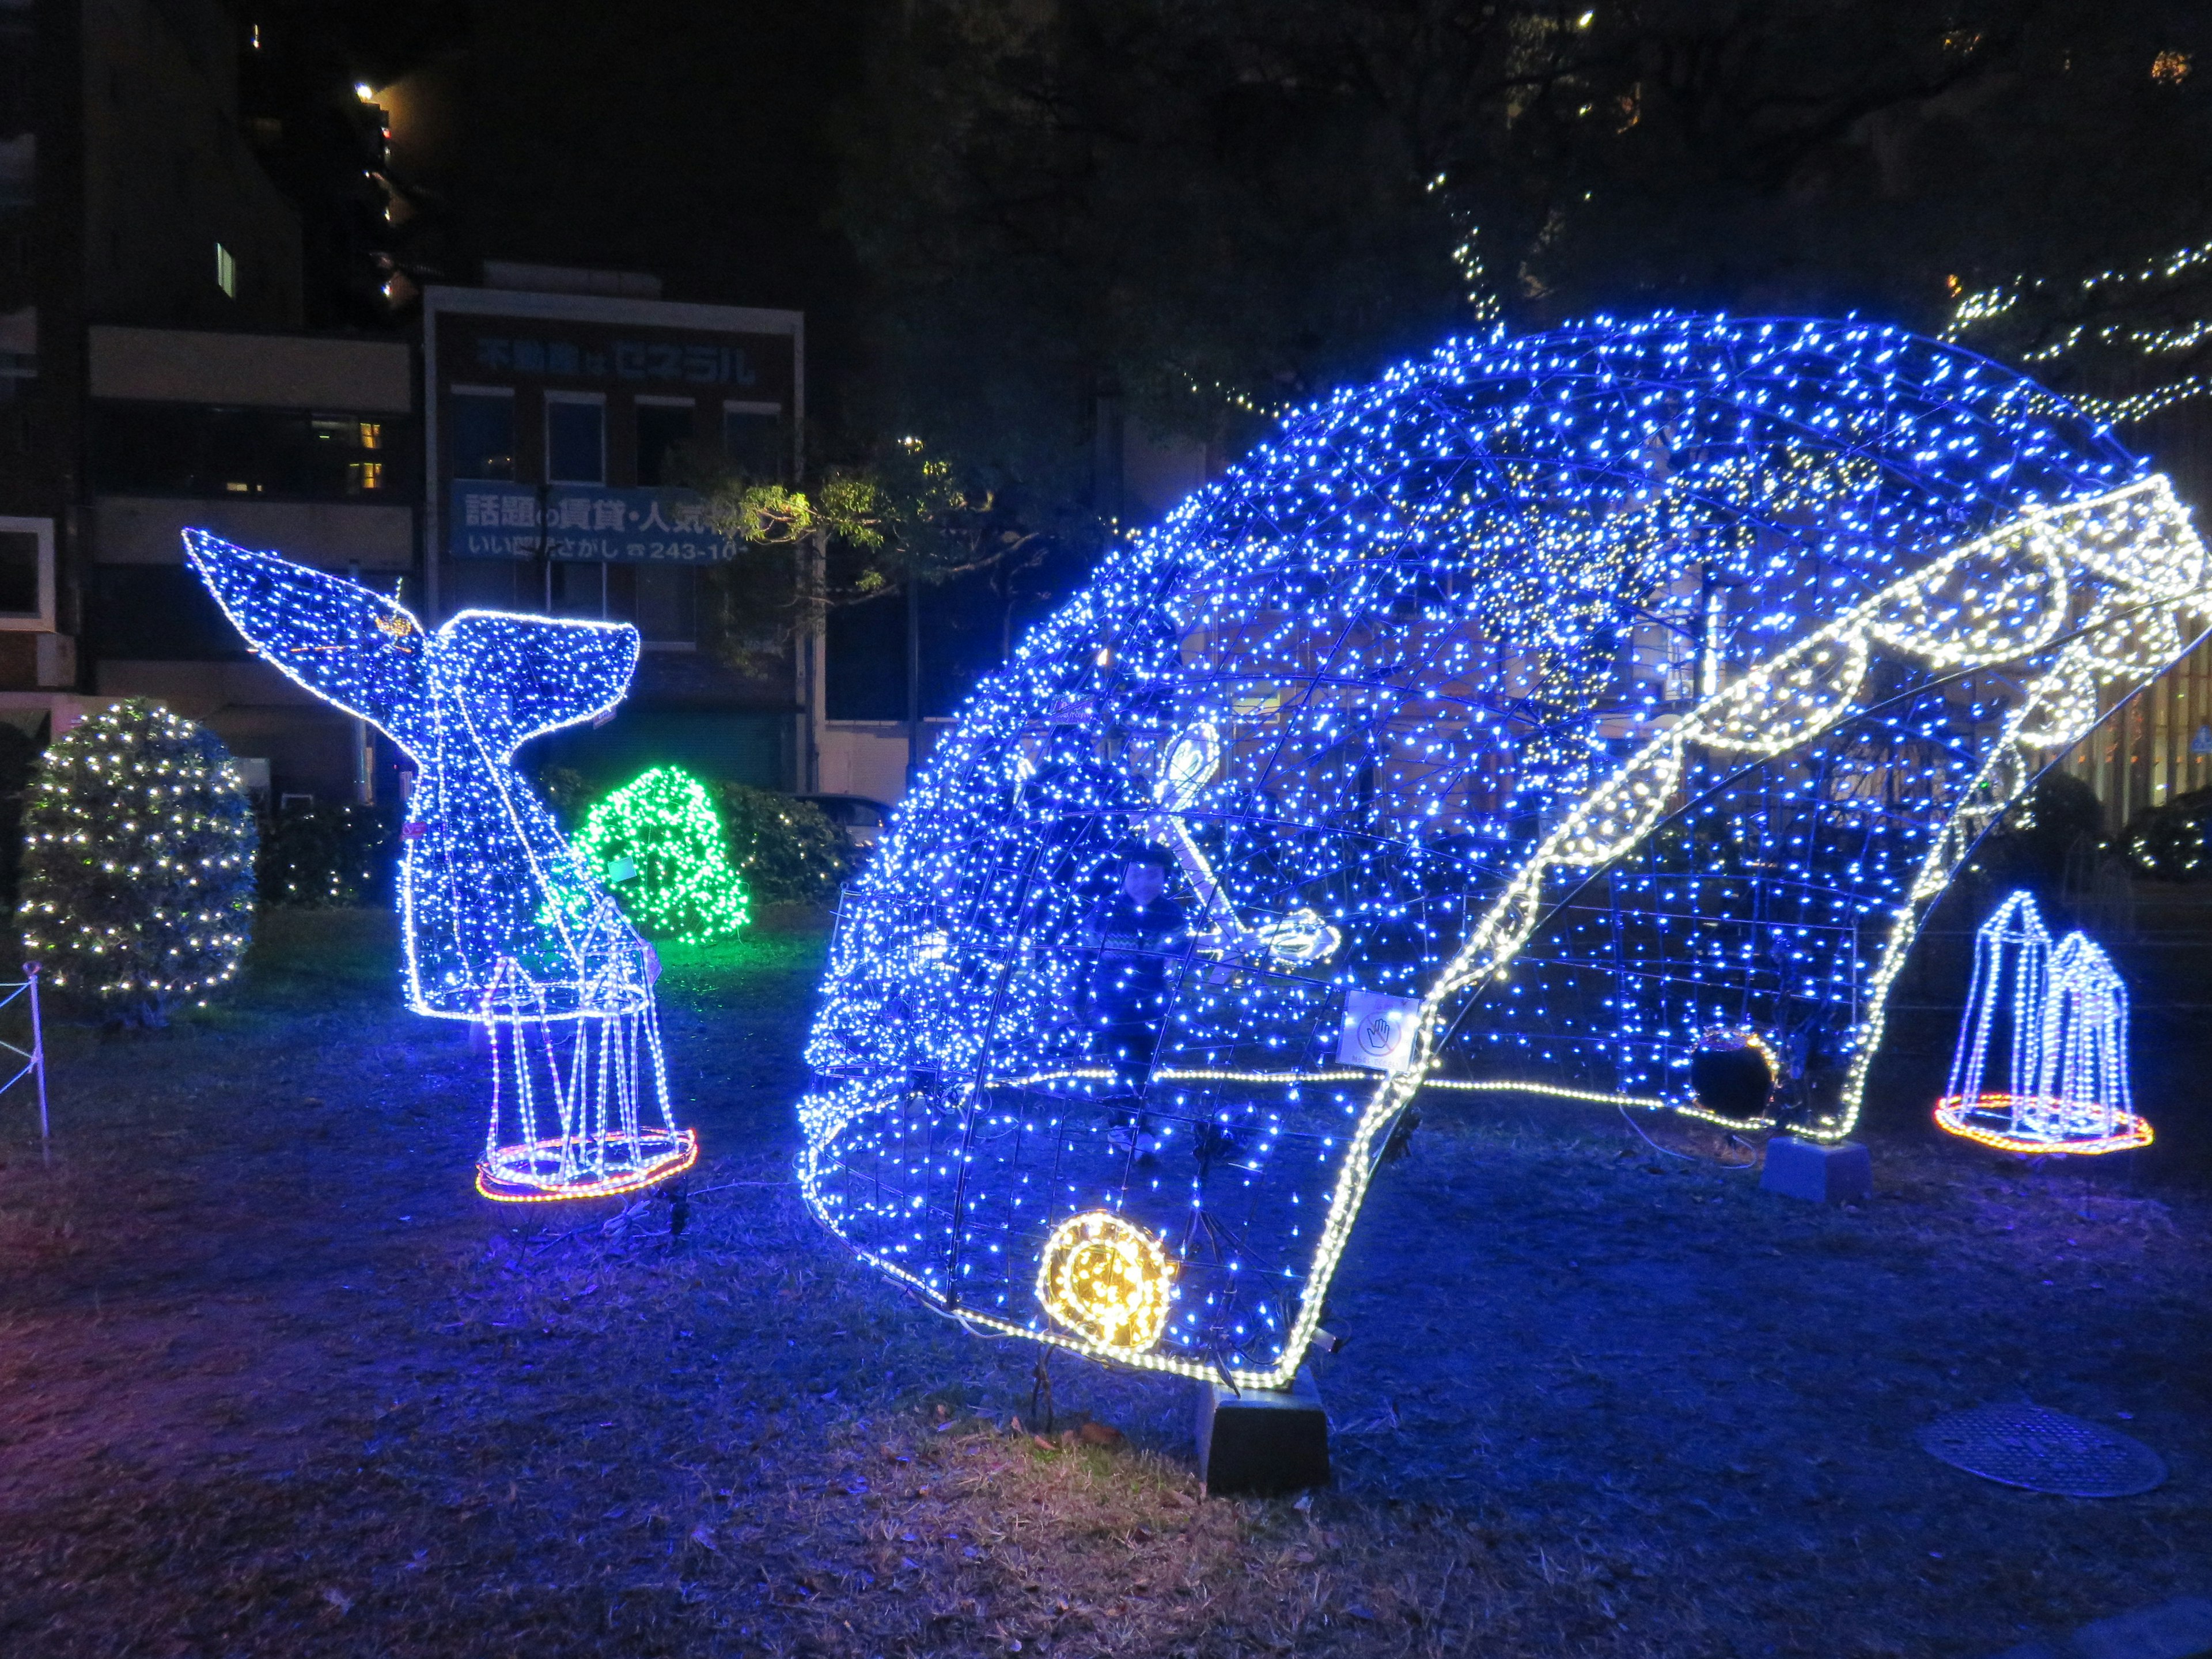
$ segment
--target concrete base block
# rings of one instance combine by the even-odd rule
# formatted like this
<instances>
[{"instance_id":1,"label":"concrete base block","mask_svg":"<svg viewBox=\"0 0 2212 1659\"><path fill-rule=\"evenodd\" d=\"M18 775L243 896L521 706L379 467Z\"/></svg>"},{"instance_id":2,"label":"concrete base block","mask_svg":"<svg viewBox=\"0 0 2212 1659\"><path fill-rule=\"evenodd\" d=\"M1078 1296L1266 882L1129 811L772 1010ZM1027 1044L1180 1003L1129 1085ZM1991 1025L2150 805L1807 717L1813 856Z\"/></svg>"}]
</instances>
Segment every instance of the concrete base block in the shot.
<instances>
[{"instance_id":1,"label":"concrete base block","mask_svg":"<svg viewBox=\"0 0 2212 1659\"><path fill-rule=\"evenodd\" d=\"M1778 1135L1766 1142L1761 1189L1824 1204L1859 1200L1872 1196L1870 1154L1863 1145L1850 1141L1831 1145Z\"/></svg>"},{"instance_id":2,"label":"concrete base block","mask_svg":"<svg viewBox=\"0 0 2212 1659\"><path fill-rule=\"evenodd\" d=\"M1327 1416L1309 1368L1300 1368L1288 1390L1243 1390L1241 1395L1216 1382L1200 1384L1196 1431L1200 1475L1209 1496L1269 1496L1326 1485L1330 1480Z\"/></svg>"}]
</instances>

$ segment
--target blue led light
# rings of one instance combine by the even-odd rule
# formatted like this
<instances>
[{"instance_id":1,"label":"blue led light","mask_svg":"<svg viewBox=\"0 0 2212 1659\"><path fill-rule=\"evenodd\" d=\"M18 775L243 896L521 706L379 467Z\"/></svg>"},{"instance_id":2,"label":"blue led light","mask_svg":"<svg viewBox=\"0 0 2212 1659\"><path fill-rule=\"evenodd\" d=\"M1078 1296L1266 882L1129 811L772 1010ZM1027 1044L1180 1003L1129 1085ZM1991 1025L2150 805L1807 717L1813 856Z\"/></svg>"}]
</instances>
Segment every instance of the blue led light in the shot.
<instances>
[{"instance_id":1,"label":"blue led light","mask_svg":"<svg viewBox=\"0 0 2212 1659\"><path fill-rule=\"evenodd\" d=\"M972 696L842 907L809 1054L801 1186L813 1212L871 1262L970 1322L1149 1368L1279 1387L1301 1358L1373 1170L1415 1092L1572 1098L1838 1139L1856 1119L1888 989L1924 912L1978 836L2041 769L2206 627L2205 554L2164 481L2069 405L2012 372L1949 346L1862 323L1668 316L1451 345L1289 417L1273 441L1113 558ZM1069 1310L1039 1288L1042 1248L1075 1220L1107 1213L1157 1241L1172 1280L1158 1339L1140 1349L1097 1340L1127 1309ZM1765 1059L1765 1087L1736 1066L1741 1098L1698 1096L1687 1060L1718 1027ZM1131 844L1168 863L1171 917L1131 886ZM1159 971L1139 983L1121 963L1149 951Z\"/></svg>"}]
</instances>

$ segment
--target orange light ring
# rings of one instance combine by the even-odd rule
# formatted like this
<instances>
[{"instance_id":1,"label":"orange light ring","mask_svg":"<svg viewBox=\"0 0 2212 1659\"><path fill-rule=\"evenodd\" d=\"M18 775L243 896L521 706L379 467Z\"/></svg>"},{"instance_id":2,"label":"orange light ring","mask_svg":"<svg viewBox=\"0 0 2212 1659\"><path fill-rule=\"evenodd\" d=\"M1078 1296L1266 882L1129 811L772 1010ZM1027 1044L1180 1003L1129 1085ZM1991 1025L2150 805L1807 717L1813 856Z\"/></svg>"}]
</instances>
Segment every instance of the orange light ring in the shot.
<instances>
[{"instance_id":1,"label":"orange light ring","mask_svg":"<svg viewBox=\"0 0 2212 1659\"><path fill-rule=\"evenodd\" d=\"M1937 1125L1946 1132L1994 1149L2024 1155L2059 1154L2092 1156L2148 1146L2154 1138L2151 1124L2137 1114L2114 1109L2110 1114L2112 1130L2104 1136L2076 1140L2053 1140L2008 1133L1972 1121L1978 1113L2010 1115L2019 1101L2038 1098L1999 1093L1970 1097L1948 1096L1938 1101L1934 1115Z\"/></svg>"},{"instance_id":2,"label":"orange light ring","mask_svg":"<svg viewBox=\"0 0 2212 1659\"><path fill-rule=\"evenodd\" d=\"M476 1186L480 1194L495 1201L514 1203L554 1202L615 1196L642 1189L691 1168L698 1161L699 1146L696 1130L686 1129L672 1133L647 1132L635 1138L639 1146L666 1140L672 1150L651 1163L580 1184L549 1187L506 1178L495 1172L495 1165L503 1169L510 1161L550 1152L556 1158L566 1142L562 1137L501 1148L477 1166ZM611 1148L630 1143L629 1136L615 1135L594 1139L599 1145Z\"/></svg>"}]
</instances>

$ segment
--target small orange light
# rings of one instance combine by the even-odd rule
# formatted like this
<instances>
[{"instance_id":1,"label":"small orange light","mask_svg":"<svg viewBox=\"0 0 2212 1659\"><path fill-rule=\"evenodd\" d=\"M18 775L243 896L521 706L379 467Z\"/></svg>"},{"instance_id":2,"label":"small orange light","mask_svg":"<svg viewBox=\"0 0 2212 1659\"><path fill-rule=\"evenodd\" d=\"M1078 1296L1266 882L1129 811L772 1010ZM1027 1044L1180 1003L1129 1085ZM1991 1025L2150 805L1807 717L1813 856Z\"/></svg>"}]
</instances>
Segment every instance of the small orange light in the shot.
<instances>
[{"instance_id":1,"label":"small orange light","mask_svg":"<svg viewBox=\"0 0 2212 1659\"><path fill-rule=\"evenodd\" d=\"M2016 1103L2033 1103L2032 1098L2004 1094L1984 1094L1972 1097L1945 1097L1938 1103L1934 1113L1936 1124L1948 1133L1997 1150L2025 1155L2052 1154L2097 1155L2148 1146L2154 1139L2152 1127L2146 1119L2132 1113L2113 1110L2110 1133L2093 1139L2055 1139L2020 1133L1975 1120L1985 1115L2010 1123Z\"/></svg>"}]
</instances>

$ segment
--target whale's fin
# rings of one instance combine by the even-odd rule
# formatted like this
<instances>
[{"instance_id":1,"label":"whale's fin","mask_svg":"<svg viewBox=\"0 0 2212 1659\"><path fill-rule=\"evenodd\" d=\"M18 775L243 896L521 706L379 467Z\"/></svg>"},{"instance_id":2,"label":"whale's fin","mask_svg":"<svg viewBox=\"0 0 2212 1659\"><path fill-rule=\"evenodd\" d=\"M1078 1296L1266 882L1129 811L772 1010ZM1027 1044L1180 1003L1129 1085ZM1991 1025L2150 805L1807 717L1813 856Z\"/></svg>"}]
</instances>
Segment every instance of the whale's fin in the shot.
<instances>
[{"instance_id":1,"label":"whale's fin","mask_svg":"<svg viewBox=\"0 0 2212 1659\"><path fill-rule=\"evenodd\" d=\"M428 641L421 625L404 607L356 583L297 564L275 555L240 548L201 529L183 531L188 559L247 642L279 669L318 696L377 725L412 753L424 724Z\"/></svg>"},{"instance_id":2,"label":"whale's fin","mask_svg":"<svg viewBox=\"0 0 2212 1659\"><path fill-rule=\"evenodd\" d=\"M636 629L623 623L471 611L457 614L439 629L429 647L434 672L459 691L458 708L485 750L504 759L530 738L607 712L623 697L641 647Z\"/></svg>"}]
</instances>

